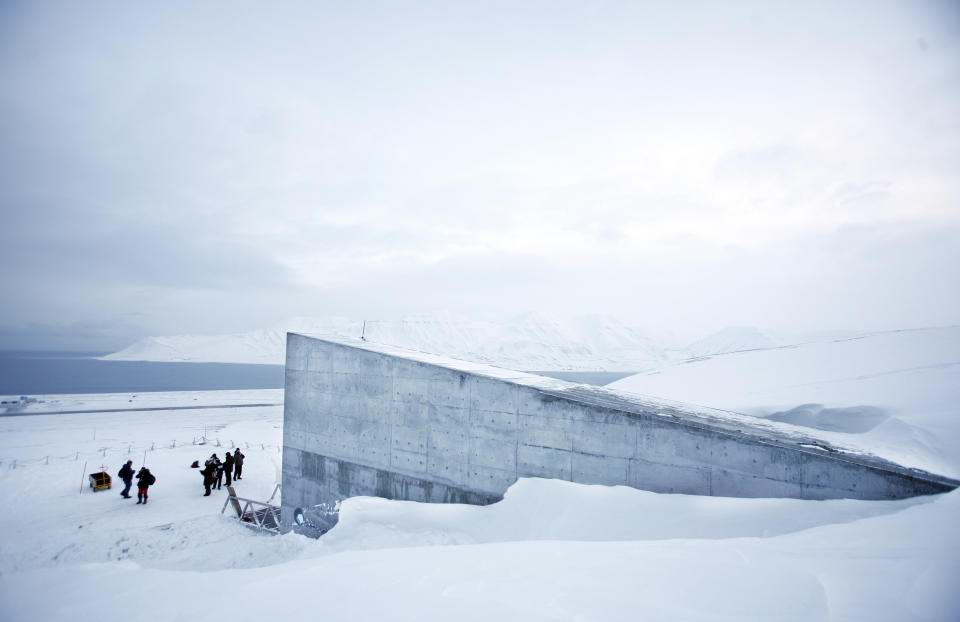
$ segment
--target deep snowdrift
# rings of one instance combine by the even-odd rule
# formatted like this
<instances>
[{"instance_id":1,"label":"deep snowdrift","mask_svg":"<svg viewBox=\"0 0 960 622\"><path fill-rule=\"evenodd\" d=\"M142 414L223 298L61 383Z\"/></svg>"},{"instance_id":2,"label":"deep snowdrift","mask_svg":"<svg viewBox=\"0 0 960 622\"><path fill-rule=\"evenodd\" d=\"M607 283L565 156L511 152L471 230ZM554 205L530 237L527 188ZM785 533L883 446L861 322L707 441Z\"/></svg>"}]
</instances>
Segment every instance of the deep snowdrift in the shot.
<instances>
[{"instance_id":1,"label":"deep snowdrift","mask_svg":"<svg viewBox=\"0 0 960 622\"><path fill-rule=\"evenodd\" d=\"M960 475L960 358L960 327L946 327L880 333L856 338L764 350L733 353L669 366L652 372L635 375L610 384L611 388L735 411L822 430L818 434L841 445L874 447L877 454L903 464L955 477Z\"/></svg>"}]
</instances>

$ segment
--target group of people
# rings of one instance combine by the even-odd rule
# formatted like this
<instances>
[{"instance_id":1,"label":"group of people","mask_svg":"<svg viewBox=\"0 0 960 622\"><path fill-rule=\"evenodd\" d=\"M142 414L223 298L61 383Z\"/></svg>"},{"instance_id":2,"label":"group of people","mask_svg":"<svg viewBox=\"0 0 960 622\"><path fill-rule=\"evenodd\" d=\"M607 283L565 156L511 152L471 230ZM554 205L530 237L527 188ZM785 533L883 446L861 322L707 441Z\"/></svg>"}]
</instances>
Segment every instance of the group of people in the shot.
<instances>
[{"instance_id":1,"label":"group of people","mask_svg":"<svg viewBox=\"0 0 960 622\"><path fill-rule=\"evenodd\" d=\"M146 504L148 499L148 488L156 482L156 478L144 465L136 474L138 489L138 499L137 504ZM120 470L118 475L125 485L124 490L120 493L122 497L127 499L131 498L129 493L134 476L133 461L129 459Z\"/></svg>"},{"instance_id":2,"label":"group of people","mask_svg":"<svg viewBox=\"0 0 960 622\"><path fill-rule=\"evenodd\" d=\"M227 487L231 484L231 477L236 480L242 479L242 468L245 455L237 447L232 456L229 451L222 462L215 453L205 461L204 468L200 472L203 477L203 483L205 490L204 496L209 496L213 488L220 489L225 475Z\"/></svg>"},{"instance_id":3,"label":"group of people","mask_svg":"<svg viewBox=\"0 0 960 622\"><path fill-rule=\"evenodd\" d=\"M242 479L242 469L245 456L238 447L232 455L229 451L222 462L214 452L205 462L204 468L200 472L203 477L203 483L205 490L204 496L209 496L213 488L220 489L225 475L227 487L231 484L232 479L238 480ZM135 474L132 460L128 460L119 471L118 475L125 485L120 494L125 499L131 498L130 491L134 477L136 477L138 489L137 504L146 504L148 499L148 490L150 486L156 483L156 477L144 466ZM199 466L195 462L193 466Z\"/></svg>"}]
</instances>

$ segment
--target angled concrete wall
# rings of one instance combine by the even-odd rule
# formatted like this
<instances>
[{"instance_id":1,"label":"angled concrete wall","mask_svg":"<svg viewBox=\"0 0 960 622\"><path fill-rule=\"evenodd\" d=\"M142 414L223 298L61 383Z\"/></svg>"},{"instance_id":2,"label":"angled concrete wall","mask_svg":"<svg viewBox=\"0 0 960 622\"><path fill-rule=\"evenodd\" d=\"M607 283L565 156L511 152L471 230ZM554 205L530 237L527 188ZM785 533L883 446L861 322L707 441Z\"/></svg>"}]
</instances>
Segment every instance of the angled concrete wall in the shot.
<instances>
[{"instance_id":1,"label":"angled concrete wall","mask_svg":"<svg viewBox=\"0 0 960 622\"><path fill-rule=\"evenodd\" d=\"M652 491L724 496L888 499L940 492L954 488L958 482L871 458L845 454L816 439L789 432L789 426L768 426L746 417L719 416L597 388L369 344L337 342L290 334L287 343L282 500L284 521L289 526L293 510L359 495L432 502L492 503L519 477L536 476L594 484L625 485Z\"/></svg>"}]
</instances>

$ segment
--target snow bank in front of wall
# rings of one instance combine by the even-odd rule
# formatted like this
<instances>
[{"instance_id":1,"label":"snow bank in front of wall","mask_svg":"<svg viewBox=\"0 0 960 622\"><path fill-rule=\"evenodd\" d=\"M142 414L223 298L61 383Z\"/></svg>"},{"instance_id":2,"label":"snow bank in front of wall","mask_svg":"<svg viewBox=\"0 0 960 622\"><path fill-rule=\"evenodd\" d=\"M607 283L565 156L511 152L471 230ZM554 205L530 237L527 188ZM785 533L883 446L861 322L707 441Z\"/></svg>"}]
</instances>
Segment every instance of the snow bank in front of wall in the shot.
<instances>
[{"instance_id":1,"label":"snow bank in front of wall","mask_svg":"<svg viewBox=\"0 0 960 622\"><path fill-rule=\"evenodd\" d=\"M896 462L955 477L960 471L960 383L960 326L887 332L855 338L714 356L628 377L609 385L614 389L736 411L777 421L819 429L817 434L837 444L873 448L874 453Z\"/></svg>"},{"instance_id":2,"label":"snow bank in front of wall","mask_svg":"<svg viewBox=\"0 0 960 622\"><path fill-rule=\"evenodd\" d=\"M409 546L457 545L537 540L614 541L686 539L719 539L778 536L828 524L843 523L900 511L909 506L931 502L930 498L876 502L837 500L814 503L796 499L749 499L660 494L621 486L592 486L557 480L524 478L509 488L502 501L489 506L435 505L387 500L373 497L358 497L343 501L339 522L322 540L325 552L353 549L360 543L367 549Z\"/></svg>"}]
</instances>

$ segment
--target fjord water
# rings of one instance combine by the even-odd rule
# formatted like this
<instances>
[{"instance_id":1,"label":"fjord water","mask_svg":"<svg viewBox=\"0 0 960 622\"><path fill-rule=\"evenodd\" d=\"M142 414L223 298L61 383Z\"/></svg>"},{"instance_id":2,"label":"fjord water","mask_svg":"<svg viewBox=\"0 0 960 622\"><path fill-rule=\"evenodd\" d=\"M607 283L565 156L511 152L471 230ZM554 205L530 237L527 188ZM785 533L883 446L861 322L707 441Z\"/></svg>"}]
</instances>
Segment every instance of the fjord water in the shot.
<instances>
[{"instance_id":1,"label":"fjord water","mask_svg":"<svg viewBox=\"0 0 960 622\"><path fill-rule=\"evenodd\" d=\"M38 394L67 394L207 390L269 389L284 388L284 365L225 363L131 361L100 360L103 352L0 350L0 394L11 396ZM588 384L601 385L629 376L631 372L569 372L537 371L532 373Z\"/></svg>"},{"instance_id":2,"label":"fjord water","mask_svg":"<svg viewBox=\"0 0 960 622\"><path fill-rule=\"evenodd\" d=\"M0 394L7 395L98 393L282 388L284 381L284 366L280 365L130 361L111 361L98 359L104 352L7 351L0 351Z\"/></svg>"}]
</instances>

